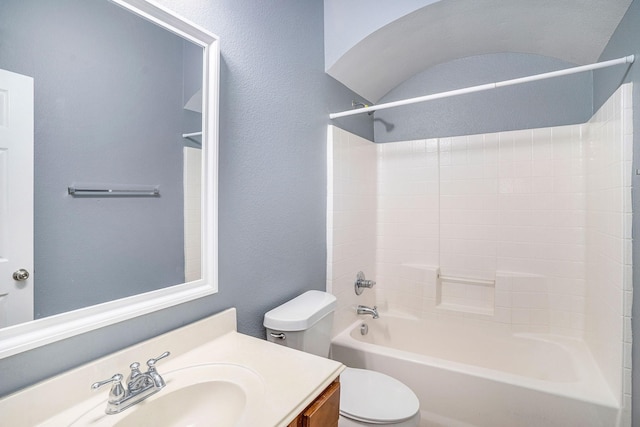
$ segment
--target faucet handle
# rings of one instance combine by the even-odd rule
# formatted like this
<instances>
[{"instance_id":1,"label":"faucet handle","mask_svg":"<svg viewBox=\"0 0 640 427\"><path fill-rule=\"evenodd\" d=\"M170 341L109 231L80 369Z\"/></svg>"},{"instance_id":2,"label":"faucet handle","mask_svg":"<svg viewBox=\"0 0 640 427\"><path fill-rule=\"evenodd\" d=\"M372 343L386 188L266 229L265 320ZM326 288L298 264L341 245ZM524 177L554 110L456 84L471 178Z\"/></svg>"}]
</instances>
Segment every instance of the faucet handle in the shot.
<instances>
[{"instance_id":1,"label":"faucet handle","mask_svg":"<svg viewBox=\"0 0 640 427\"><path fill-rule=\"evenodd\" d=\"M167 357L171 354L170 353L169 351L166 351L159 356L155 358L149 359L146 363L149 368L152 369L156 366L155 365L158 361Z\"/></svg>"},{"instance_id":2,"label":"faucet handle","mask_svg":"<svg viewBox=\"0 0 640 427\"><path fill-rule=\"evenodd\" d=\"M356 295L361 295L363 291L363 288L372 288L376 283L375 281L366 279L364 273L361 271L359 271L356 276L356 280L354 283L354 287Z\"/></svg>"},{"instance_id":3,"label":"faucet handle","mask_svg":"<svg viewBox=\"0 0 640 427\"><path fill-rule=\"evenodd\" d=\"M118 401L124 397L125 391L121 383L123 376L122 374L116 374L109 379L101 381L96 382L91 385L91 389L95 390L107 384L112 384L112 386L109 395L109 402Z\"/></svg>"},{"instance_id":4,"label":"faucet handle","mask_svg":"<svg viewBox=\"0 0 640 427\"><path fill-rule=\"evenodd\" d=\"M161 376L156 370L155 365L158 361L169 356L171 352L167 351L155 358L150 359L147 361L147 365L149 368L147 373L151 378L151 379L157 388L163 388L166 384L164 380Z\"/></svg>"},{"instance_id":5,"label":"faucet handle","mask_svg":"<svg viewBox=\"0 0 640 427\"><path fill-rule=\"evenodd\" d=\"M139 368L140 367L140 363L139 362L135 362L130 365L130 372L127 378L126 383L128 388L131 389L133 381L137 378L142 375L142 374Z\"/></svg>"},{"instance_id":6,"label":"faucet handle","mask_svg":"<svg viewBox=\"0 0 640 427\"><path fill-rule=\"evenodd\" d=\"M95 390L105 385L110 383L115 384L120 382L123 378L122 374L116 374L111 377L111 378L101 381L96 382L91 385L91 389Z\"/></svg>"}]
</instances>

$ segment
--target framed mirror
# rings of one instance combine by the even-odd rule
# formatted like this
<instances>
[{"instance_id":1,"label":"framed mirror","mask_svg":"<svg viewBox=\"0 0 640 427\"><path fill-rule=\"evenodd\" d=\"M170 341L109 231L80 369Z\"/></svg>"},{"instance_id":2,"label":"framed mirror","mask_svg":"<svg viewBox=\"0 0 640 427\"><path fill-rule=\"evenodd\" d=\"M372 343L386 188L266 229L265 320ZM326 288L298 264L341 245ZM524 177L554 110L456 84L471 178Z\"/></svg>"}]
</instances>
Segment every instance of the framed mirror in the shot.
<instances>
[{"instance_id":1,"label":"framed mirror","mask_svg":"<svg viewBox=\"0 0 640 427\"><path fill-rule=\"evenodd\" d=\"M0 7L0 128L0 276L0 359L4 357L217 292L217 189L219 46L217 37L149 0L7 0ZM17 160L20 147L32 144L32 169ZM15 247L33 240L32 261L22 259ZM22 298L21 289L33 295L16 310L14 302ZM33 228L19 235L16 218ZM7 178L17 172L28 178ZM32 107L22 102L32 97ZM30 169L34 182L29 186Z\"/></svg>"}]
</instances>

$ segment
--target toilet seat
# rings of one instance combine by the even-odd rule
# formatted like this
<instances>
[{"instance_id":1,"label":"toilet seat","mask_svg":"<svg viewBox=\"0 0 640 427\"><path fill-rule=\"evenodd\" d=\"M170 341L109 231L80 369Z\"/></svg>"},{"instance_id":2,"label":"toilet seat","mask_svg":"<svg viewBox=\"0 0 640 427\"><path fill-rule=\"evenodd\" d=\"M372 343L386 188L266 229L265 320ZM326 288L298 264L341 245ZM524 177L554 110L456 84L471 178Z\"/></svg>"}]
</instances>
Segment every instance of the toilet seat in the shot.
<instances>
[{"instance_id":1,"label":"toilet seat","mask_svg":"<svg viewBox=\"0 0 640 427\"><path fill-rule=\"evenodd\" d=\"M348 418L367 423L376 424L389 424L398 423L412 418L419 410L419 401L411 389L396 379L381 373L364 369L346 368L340 378L341 385L340 408L340 414Z\"/></svg>"}]
</instances>

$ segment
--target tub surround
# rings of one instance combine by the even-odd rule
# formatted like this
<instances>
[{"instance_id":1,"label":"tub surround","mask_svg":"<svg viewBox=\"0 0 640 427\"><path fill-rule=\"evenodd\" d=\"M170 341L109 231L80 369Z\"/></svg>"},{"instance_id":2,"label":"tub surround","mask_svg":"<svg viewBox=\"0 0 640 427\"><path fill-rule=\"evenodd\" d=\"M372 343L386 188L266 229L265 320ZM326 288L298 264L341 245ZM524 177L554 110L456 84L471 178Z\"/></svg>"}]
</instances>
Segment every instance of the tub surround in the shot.
<instances>
[{"instance_id":1,"label":"tub surround","mask_svg":"<svg viewBox=\"0 0 640 427\"><path fill-rule=\"evenodd\" d=\"M238 333L236 327L236 310L231 308L213 316L151 339L67 372L8 396L0 400L0 412L4 421L10 421L11 426L52 426L69 425L90 408L106 405L108 386L96 391L89 390L93 382L111 377L115 372L127 376L129 364L135 361L143 361L167 351L171 351L170 357L158 363L158 371L164 376L177 369L204 364L227 364L240 365L256 373L263 382L262 403L258 409L244 418L248 425L286 426L301 412L329 385L337 378L344 368L341 363L272 344L262 340ZM128 413L129 409L118 415L107 416L115 423ZM147 400L163 396L162 390Z\"/></svg>"},{"instance_id":2,"label":"tub surround","mask_svg":"<svg viewBox=\"0 0 640 427\"><path fill-rule=\"evenodd\" d=\"M356 320L355 305L378 305L382 317L394 313L423 320L469 320L488 328L501 328L514 334L523 332L558 335L584 341L599 372L621 410L616 426L631 426L631 313L632 285L631 194L633 130L632 84L623 84L586 124L444 138L377 144L332 127L328 153L327 289L338 297L334 337ZM359 269L378 284L358 297L353 294L353 280Z\"/></svg>"}]
</instances>

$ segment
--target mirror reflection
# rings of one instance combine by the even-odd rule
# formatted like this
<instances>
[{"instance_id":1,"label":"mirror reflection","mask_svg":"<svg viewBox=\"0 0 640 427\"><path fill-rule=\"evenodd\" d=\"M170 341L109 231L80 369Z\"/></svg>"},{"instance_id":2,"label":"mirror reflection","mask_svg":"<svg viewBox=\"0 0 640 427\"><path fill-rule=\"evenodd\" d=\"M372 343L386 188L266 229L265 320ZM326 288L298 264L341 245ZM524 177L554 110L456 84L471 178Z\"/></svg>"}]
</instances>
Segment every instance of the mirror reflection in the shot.
<instances>
[{"instance_id":1,"label":"mirror reflection","mask_svg":"<svg viewBox=\"0 0 640 427\"><path fill-rule=\"evenodd\" d=\"M1 269L0 296L17 292L24 289L33 293L33 317L37 319L201 278L201 139L198 133L202 128L202 48L195 45L105 0L3 0L0 4L0 69L33 79L33 267L28 280L20 283ZM159 194L70 195L68 187L125 190L156 188ZM30 260L15 260L10 245L0 246L0 259L18 263L10 270L29 265ZM0 228L2 242L18 239L21 232L4 223ZM6 311L0 314L0 327L17 323ZM0 185L6 197L13 191ZM8 209L17 209L9 200ZM17 179L5 179L10 184Z\"/></svg>"}]
</instances>

